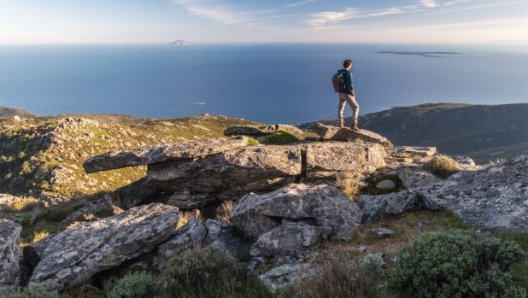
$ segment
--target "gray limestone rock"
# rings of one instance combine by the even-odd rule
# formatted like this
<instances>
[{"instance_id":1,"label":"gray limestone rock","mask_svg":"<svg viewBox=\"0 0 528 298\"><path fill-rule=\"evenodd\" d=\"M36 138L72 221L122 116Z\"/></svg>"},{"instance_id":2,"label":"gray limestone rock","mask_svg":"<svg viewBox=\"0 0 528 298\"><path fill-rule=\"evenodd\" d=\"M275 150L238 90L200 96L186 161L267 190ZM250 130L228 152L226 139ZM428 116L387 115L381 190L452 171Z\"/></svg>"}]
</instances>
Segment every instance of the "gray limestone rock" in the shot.
<instances>
[{"instance_id":1,"label":"gray limestone rock","mask_svg":"<svg viewBox=\"0 0 528 298\"><path fill-rule=\"evenodd\" d=\"M398 170L398 177L402 182L403 186L407 189L418 188L431 185L442 181L442 179L420 167L404 167Z\"/></svg>"},{"instance_id":2,"label":"gray limestone rock","mask_svg":"<svg viewBox=\"0 0 528 298\"><path fill-rule=\"evenodd\" d=\"M231 222L247 236L252 238L256 238L280 225L283 219L297 220L302 219L313 219L318 225L330 231L329 236L336 239L348 240L352 239L353 232L357 227L361 220L362 213L355 203L351 202L342 191L332 186L326 185L311 186L303 184L291 184L285 187L263 195L250 194L245 196L237 202L232 211L230 217Z\"/></svg>"},{"instance_id":3,"label":"gray limestone rock","mask_svg":"<svg viewBox=\"0 0 528 298\"><path fill-rule=\"evenodd\" d=\"M423 209L421 201L417 199L417 195L413 190L376 196L365 195L359 196L357 203L363 214L362 222L367 223L379 220L391 215L395 215L407 211Z\"/></svg>"},{"instance_id":4,"label":"gray limestone rock","mask_svg":"<svg viewBox=\"0 0 528 298\"><path fill-rule=\"evenodd\" d=\"M263 274L258 277L268 292L275 293L279 289L284 287L298 282L306 278L313 277L316 273L315 269L309 264L304 263L302 264L286 264L272 269Z\"/></svg>"},{"instance_id":5,"label":"gray limestone rock","mask_svg":"<svg viewBox=\"0 0 528 298\"><path fill-rule=\"evenodd\" d=\"M240 237L236 235L232 225L227 224L218 220L208 219L205 223L205 227L207 232L207 236L205 241L205 245L209 245L215 248L229 253L235 255L240 252L246 248L246 246Z\"/></svg>"},{"instance_id":6,"label":"gray limestone rock","mask_svg":"<svg viewBox=\"0 0 528 298\"><path fill-rule=\"evenodd\" d=\"M202 246L205 240L206 236L206 230L203 224L197 219L193 219L186 224L177 231L174 237L159 247L158 251L158 255L164 260L168 260L179 254L184 251L191 249Z\"/></svg>"},{"instance_id":7,"label":"gray limestone rock","mask_svg":"<svg viewBox=\"0 0 528 298\"><path fill-rule=\"evenodd\" d=\"M378 189L385 190L392 190L396 188L396 183L393 181L389 179L385 179L387 180L380 181L380 182L376 184L376 188Z\"/></svg>"},{"instance_id":8,"label":"gray limestone rock","mask_svg":"<svg viewBox=\"0 0 528 298\"><path fill-rule=\"evenodd\" d=\"M154 164L148 166L147 177L161 187L164 191L181 192L188 190L189 194L200 193L226 193L233 196L229 199L235 199L248 192L268 191L284 185L288 180L283 178L293 178L301 174L301 154L299 146L252 146L233 149L193 161L177 161Z\"/></svg>"},{"instance_id":9,"label":"gray limestone rock","mask_svg":"<svg viewBox=\"0 0 528 298\"><path fill-rule=\"evenodd\" d=\"M290 255L295 255L323 239L323 234L329 233L327 232L324 227L318 226L315 223L306 221L295 221L284 220L281 225L266 233L259 237L257 241L253 245L250 250L250 254L255 257L272 257Z\"/></svg>"},{"instance_id":10,"label":"gray limestone rock","mask_svg":"<svg viewBox=\"0 0 528 298\"><path fill-rule=\"evenodd\" d=\"M306 145L306 174L307 178L322 178L332 176L339 172L364 173L371 172L386 165L384 159L387 155L385 148L379 144L367 143L363 144L351 142L344 143L340 142L324 142L320 143L314 143Z\"/></svg>"},{"instance_id":11,"label":"gray limestone rock","mask_svg":"<svg viewBox=\"0 0 528 298\"><path fill-rule=\"evenodd\" d=\"M124 262L135 258L149 252L168 239L173 234L179 218L179 210L175 207L159 204L151 204L133 208L118 215L92 222L85 223L56 235L49 237L47 246L40 253L40 260L34 269L30 281L30 285L40 284L60 289L81 284L87 281L90 277L99 272L116 267Z\"/></svg>"},{"instance_id":12,"label":"gray limestone rock","mask_svg":"<svg viewBox=\"0 0 528 298\"><path fill-rule=\"evenodd\" d=\"M64 228L75 222L81 222L92 221L111 216L119 214L123 212L123 210L115 205L112 201L110 195L106 194L101 198L80 209L73 213L69 216L61 223L61 227Z\"/></svg>"},{"instance_id":13,"label":"gray limestone rock","mask_svg":"<svg viewBox=\"0 0 528 298\"><path fill-rule=\"evenodd\" d=\"M128 152L109 152L104 154L91 157L82 164L87 173L91 173L108 170L126 167L152 164L172 160L189 160L229 150L235 148L247 145L247 138L241 138L235 139L213 139L189 141L184 141L176 143L153 146L147 146Z\"/></svg>"},{"instance_id":14,"label":"gray limestone rock","mask_svg":"<svg viewBox=\"0 0 528 298\"><path fill-rule=\"evenodd\" d=\"M20 273L19 258L21 253L19 248L20 234L22 227L18 224L8 220L0 219L0 287L18 286L20 281Z\"/></svg>"},{"instance_id":15,"label":"gray limestone rock","mask_svg":"<svg viewBox=\"0 0 528 298\"><path fill-rule=\"evenodd\" d=\"M452 175L447 179L435 184L409 190L405 192L379 196L360 196L358 203L364 214L362 222L369 222L381 219L389 215L422 208L433 210L450 210L459 216L463 222L471 225L520 231L528 231L528 157L522 155L476 171L463 171Z\"/></svg>"},{"instance_id":16,"label":"gray limestone rock","mask_svg":"<svg viewBox=\"0 0 528 298\"><path fill-rule=\"evenodd\" d=\"M356 131L349 128L342 128L334 126L329 126L319 123L318 123L315 131L323 140L332 141L348 142L351 141L360 140L365 142L369 142L381 144L386 144L390 143L388 139L376 133L364 129L360 129L360 131Z\"/></svg>"}]
</instances>

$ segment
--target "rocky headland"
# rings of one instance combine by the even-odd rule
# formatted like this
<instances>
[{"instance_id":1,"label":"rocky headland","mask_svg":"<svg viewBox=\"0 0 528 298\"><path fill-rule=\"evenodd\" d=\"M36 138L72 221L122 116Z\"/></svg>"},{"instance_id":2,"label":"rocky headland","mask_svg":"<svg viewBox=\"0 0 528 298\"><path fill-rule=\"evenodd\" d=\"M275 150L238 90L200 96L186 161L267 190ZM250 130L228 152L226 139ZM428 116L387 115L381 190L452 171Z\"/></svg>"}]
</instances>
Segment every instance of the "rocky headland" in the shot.
<instances>
[{"instance_id":1,"label":"rocky headland","mask_svg":"<svg viewBox=\"0 0 528 298\"><path fill-rule=\"evenodd\" d=\"M436 147L395 145L394 139L380 135L379 131L362 129L358 132L321 123L298 126L278 124L272 125L219 116L204 115L180 119L143 119L114 115L85 115L26 118L19 116L0 120L0 181L0 274L0 294L14 287L42 287L58 290L64 297L78 297L89 294L104 298L110 290L104 286L132 272L149 272L162 277L173 264L172 260L200 248L228 254L233 262L244 268L245 275L255 280L268 296L324 272L323 260L329 249L345 251L356 260L373 260L386 271L391 266L399 249L425 232L455 228L479 229L485 233L518 240L526 247L528 235L528 157L521 155L491 163L478 165L466 156L447 157L439 154ZM448 175L435 168L434 162L443 158L449 162ZM527 279L522 270L515 278Z\"/></svg>"}]
</instances>

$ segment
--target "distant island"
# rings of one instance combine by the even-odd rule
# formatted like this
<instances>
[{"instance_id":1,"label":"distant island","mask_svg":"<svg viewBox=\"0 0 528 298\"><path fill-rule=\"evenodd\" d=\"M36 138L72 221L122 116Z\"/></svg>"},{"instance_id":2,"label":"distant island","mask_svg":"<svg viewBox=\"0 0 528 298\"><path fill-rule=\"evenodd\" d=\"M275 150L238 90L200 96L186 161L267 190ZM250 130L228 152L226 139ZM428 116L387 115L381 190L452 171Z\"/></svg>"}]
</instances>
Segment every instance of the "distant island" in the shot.
<instances>
[{"instance_id":1,"label":"distant island","mask_svg":"<svg viewBox=\"0 0 528 298\"><path fill-rule=\"evenodd\" d=\"M431 57L435 58L442 57L446 57L446 55L453 55L462 54L458 52L415 52L395 51L382 51L380 52L375 52L373 53L380 54L385 54L406 55L418 56L427 57Z\"/></svg>"},{"instance_id":2,"label":"distant island","mask_svg":"<svg viewBox=\"0 0 528 298\"><path fill-rule=\"evenodd\" d=\"M170 43L171 45L184 46L189 46L193 44L187 41L181 40L177 40L175 41L174 41Z\"/></svg>"}]
</instances>

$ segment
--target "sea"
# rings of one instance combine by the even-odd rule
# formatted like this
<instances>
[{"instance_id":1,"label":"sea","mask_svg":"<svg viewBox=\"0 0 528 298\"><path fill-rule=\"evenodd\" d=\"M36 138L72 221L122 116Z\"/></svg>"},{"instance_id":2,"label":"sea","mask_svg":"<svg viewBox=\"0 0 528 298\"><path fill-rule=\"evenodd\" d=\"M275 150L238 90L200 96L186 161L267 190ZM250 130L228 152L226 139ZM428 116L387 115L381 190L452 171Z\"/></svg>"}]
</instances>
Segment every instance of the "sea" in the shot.
<instances>
[{"instance_id":1,"label":"sea","mask_svg":"<svg viewBox=\"0 0 528 298\"><path fill-rule=\"evenodd\" d=\"M202 114L221 115L270 123L282 123L295 124L337 117L337 95L331 86L331 77L341 67L344 59L353 58L354 83L361 114L371 113L402 106L444 102L476 104L498 104L528 102L528 46L486 45L322 44L269 43L265 44L195 44L191 46L178 46L166 44L88 45L0 45L0 106L23 109L41 116L61 114L120 114L151 118L177 118ZM351 116L351 110L347 106L345 116Z\"/></svg>"}]
</instances>

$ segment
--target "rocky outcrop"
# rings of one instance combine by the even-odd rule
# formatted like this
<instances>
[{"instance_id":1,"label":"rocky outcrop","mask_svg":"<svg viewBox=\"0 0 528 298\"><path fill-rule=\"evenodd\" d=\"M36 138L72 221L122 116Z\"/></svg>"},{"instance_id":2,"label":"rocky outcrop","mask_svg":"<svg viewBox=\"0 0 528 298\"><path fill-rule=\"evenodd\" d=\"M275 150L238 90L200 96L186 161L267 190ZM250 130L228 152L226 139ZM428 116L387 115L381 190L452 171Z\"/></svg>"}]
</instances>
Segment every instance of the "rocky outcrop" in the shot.
<instances>
[{"instance_id":1,"label":"rocky outcrop","mask_svg":"<svg viewBox=\"0 0 528 298\"><path fill-rule=\"evenodd\" d=\"M371 172L386 165L384 159L387 155L385 148L378 144L370 143L363 144L350 142L345 143L339 142L325 142L321 143L314 143L306 145L306 174L307 178L321 178L333 176L338 172L347 172L361 174Z\"/></svg>"},{"instance_id":2,"label":"rocky outcrop","mask_svg":"<svg viewBox=\"0 0 528 298\"><path fill-rule=\"evenodd\" d=\"M301 155L300 148L296 146L252 146L233 149L193 161L181 161L167 162L149 165L147 173L147 178L154 182L166 192L178 195L185 195L210 202L210 196L221 199L235 199L249 192L260 192L275 189L290 182L297 176L301 174ZM183 203L187 205L188 198L183 197Z\"/></svg>"},{"instance_id":3,"label":"rocky outcrop","mask_svg":"<svg viewBox=\"0 0 528 298\"><path fill-rule=\"evenodd\" d=\"M206 245L209 245L215 248L231 254L236 255L243 251L247 247L239 236L235 235L235 230L233 226L223 222L217 220L209 219L205 223L205 227L207 232L207 236L205 242Z\"/></svg>"},{"instance_id":4,"label":"rocky outcrop","mask_svg":"<svg viewBox=\"0 0 528 298\"><path fill-rule=\"evenodd\" d=\"M30 280L30 284L40 284L61 289L67 287L81 284L97 273L117 266L125 261L129 260L151 251L160 244L166 241L174 232L179 216L179 212L177 208L160 204L152 204L133 208L118 215L92 222L85 223L48 238L46 247L39 252L40 261L33 270Z\"/></svg>"},{"instance_id":5,"label":"rocky outcrop","mask_svg":"<svg viewBox=\"0 0 528 298\"><path fill-rule=\"evenodd\" d=\"M64 228L75 222L82 222L93 221L107 217L119 214L123 212L123 210L115 205L112 201L112 198L107 194L98 200L93 202L86 206L78 210L69 216L62 222L61 227Z\"/></svg>"},{"instance_id":6,"label":"rocky outcrop","mask_svg":"<svg viewBox=\"0 0 528 298\"><path fill-rule=\"evenodd\" d=\"M127 209L146 203L151 202L159 197L163 190L151 180L145 177L125 186L120 188L115 191L116 199L116 203L120 206Z\"/></svg>"},{"instance_id":7,"label":"rocky outcrop","mask_svg":"<svg viewBox=\"0 0 528 298\"><path fill-rule=\"evenodd\" d=\"M522 231L528 231L528 171L528 156L520 156L477 171L465 171L454 174L447 179L435 184L409 190L404 192L380 196L361 196L357 201L364 214L363 221L368 222L380 219L386 216L410 210L422 208L433 210L450 210L459 216L463 222L471 225Z\"/></svg>"},{"instance_id":8,"label":"rocky outcrop","mask_svg":"<svg viewBox=\"0 0 528 298\"><path fill-rule=\"evenodd\" d=\"M87 173L91 173L108 170L141 165L146 165L173 160L192 160L247 145L247 139L242 137L235 139L213 139L193 141L184 141L170 144L166 144L154 146L147 146L128 152L118 152L120 151L109 152L101 155L93 156L83 163L83 167Z\"/></svg>"},{"instance_id":9,"label":"rocky outcrop","mask_svg":"<svg viewBox=\"0 0 528 298\"><path fill-rule=\"evenodd\" d=\"M193 219L179 229L171 240L160 246L158 250L158 255L163 258L161 259L168 260L172 258L182 252L193 248L202 246L205 240L206 236L206 230L203 224L197 219Z\"/></svg>"},{"instance_id":10,"label":"rocky outcrop","mask_svg":"<svg viewBox=\"0 0 528 298\"><path fill-rule=\"evenodd\" d=\"M318 123L314 130L321 138L322 140L329 141L337 141L346 142L358 140L362 141L388 145L390 144L390 141L386 138L378 134L368 130L362 129L358 131L353 130L349 128L342 128L334 126L330 126Z\"/></svg>"},{"instance_id":11,"label":"rocky outcrop","mask_svg":"<svg viewBox=\"0 0 528 298\"><path fill-rule=\"evenodd\" d=\"M257 238L277 227L285 220L314 220L314 225L322 228L320 234L334 239L351 240L353 232L360 223L362 215L361 210L338 189L332 186L324 185L311 186L303 184L291 184L285 187L264 195L249 194L240 199L234 207L230 216L230 221L248 237Z\"/></svg>"},{"instance_id":12,"label":"rocky outcrop","mask_svg":"<svg viewBox=\"0 0 528 298\"><path fill-rule=\"evenodd\" d=\"M17 286L20 280L20 268L19 264L20 252L19 246L20 234L22 227L18 224L4 219L0 219L0 288L7 286Z\"/></svg>"}]
</instances>

